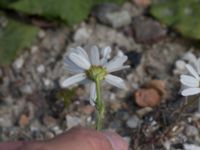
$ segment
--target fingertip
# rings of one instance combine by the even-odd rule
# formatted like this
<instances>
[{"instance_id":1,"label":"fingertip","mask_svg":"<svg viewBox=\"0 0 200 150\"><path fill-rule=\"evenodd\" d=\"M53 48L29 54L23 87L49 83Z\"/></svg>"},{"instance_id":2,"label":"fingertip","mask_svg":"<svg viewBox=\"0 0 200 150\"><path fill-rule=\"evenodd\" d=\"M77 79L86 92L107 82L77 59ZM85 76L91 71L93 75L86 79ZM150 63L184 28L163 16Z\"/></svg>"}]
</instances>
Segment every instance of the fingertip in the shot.
<instances>
[{"instance_id":1,"label":"fingertip","mask_svg":"<svg viewBox=\"0 0 200 150\"><path fill-rule=\"evenodd\" d=\"M128 143L122 138L117 134L109 131L104 132L103 134L110 143L112 146L113 150L128 150Z\"/></svg>"}]
</instances>

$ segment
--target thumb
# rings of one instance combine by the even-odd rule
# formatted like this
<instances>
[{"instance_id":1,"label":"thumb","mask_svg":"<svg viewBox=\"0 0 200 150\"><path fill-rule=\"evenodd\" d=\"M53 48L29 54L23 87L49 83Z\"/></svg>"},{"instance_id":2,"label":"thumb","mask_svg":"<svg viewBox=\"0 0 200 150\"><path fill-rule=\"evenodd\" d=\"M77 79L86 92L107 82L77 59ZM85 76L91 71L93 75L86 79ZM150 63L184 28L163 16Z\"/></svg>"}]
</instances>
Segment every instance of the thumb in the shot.
<instances>
[{"instance_id":1,"label":"thumb","mask_svg":"<svg viewBox=\"0 0 200 150\"><path fill-rule=\"evenodd\" d=\"M104 132L103 134L105 137L109 142L113 150L128 150L128 145L118 134L111 132Z\"/></svg>"},{"instance_id":2,"label":"thumb","mask_svg":"<svg viewBox=\"0 0 200 150\"><path fill-rule=\"evenodd\" d=\"M120 136L115 133L109 132L98 132L94 130L86 128L80 127L76 127L74 128L73 128L67 132L56 137L55 139L48 141L48 146L50 146L48 150L57 150L55 149L64 150L70 149L73 150L128 150L128 145Z\"/></svg>"}]
</instances>

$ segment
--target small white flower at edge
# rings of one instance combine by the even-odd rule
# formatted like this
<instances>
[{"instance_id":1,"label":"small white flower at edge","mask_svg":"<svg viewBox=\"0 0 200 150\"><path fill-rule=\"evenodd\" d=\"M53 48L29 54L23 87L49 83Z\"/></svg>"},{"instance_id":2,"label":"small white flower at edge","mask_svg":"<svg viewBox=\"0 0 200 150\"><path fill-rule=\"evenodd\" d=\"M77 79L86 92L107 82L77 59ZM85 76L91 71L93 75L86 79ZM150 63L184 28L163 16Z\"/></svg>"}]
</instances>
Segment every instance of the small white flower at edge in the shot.
<instances>
[{"instance_id":1,"label":"small white flower at edge","mask_svg":"<svg viewBox=\"0 0 200 150\"><path fill-rule=\"evenodd\" d=\"M62 87L67 87L71 85L76 83L83 82L90 83L90 103L95 106L96 94L96 88L95 83L93 77L97 75L103 80L103 79L107 82L117 87L122 89L126 89L125 83L124 83L123 79L114 75L111 75L110 73L124 69L130 67L127 65L123 65L126 60L127 60L127 56L123 55L115 56L112 60L108 61L109 57L110 59L111 48L109 47L102 49L101 54L102 57L100 57L99 49L95 46L94 45L91 49L89 56L84 49L80 47L75 48L71 48L64 58L64 63L65 69L71 73L76 73L76 75L74 75L66 79L62 82Z\"/></svg>"},{"instance_id":2,"label":"small white flower at edge","mask_svg":"<svg viewBox=\"0 0 200 150\"><path fill-rule=\"evenodd\" d=\"M188 70L191 75L182 75L180 76L180 80L184 87L181 93L184 96L188 96L195 95L200 93L200 75L199 77L200 73L200 59L198 59L195 64L196 70L189 64L186 65L187 70Z\"/></svg>"}]
</instances>

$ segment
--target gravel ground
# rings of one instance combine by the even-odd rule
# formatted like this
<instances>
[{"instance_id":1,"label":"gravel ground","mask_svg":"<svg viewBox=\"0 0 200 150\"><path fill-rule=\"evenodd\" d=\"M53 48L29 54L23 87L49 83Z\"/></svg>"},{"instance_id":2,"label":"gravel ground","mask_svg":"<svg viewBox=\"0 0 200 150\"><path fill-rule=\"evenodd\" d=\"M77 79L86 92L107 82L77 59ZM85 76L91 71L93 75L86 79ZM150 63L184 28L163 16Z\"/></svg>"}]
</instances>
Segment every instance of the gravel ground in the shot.
<instances>
[{"instance_id":1,"label":"gravel ground","mask_svg":"<svg viewBox=\"0 0 200 150\"><path fill-rule=\"evenodd\" d=\"M122 52L129 57L127 64L131 64L131 68L117 73L116 74L125 79L128 89L124 91L116 88L102 82L102 98L105 102L106 106L106 116L104 125L104 129L115 131L125 138L129 143L130 150L163 150L161 149L174 150L183 149L187 150L200 149L200 138L199 134L200 128L200 113L196 112L197 108L194 105L183 111L180 109L186 104L186 100L180 96L179 90L180 88L179 75L186 72L184 68L185 63L193 61L193 53L199 55L198 48L194 47L175 33L162 26L156 21L150 17L145 15L146 9L135 5L131 3L125 3L120 9L118 6L106 4L98 6L87 21L83 22L72 29L65 27L61 27L54 29L47 29L39 31L37 41L29 48L19 55L9 67L0 67L0 137L1 141L14 140L47 139L59 134L78 124L89 127L93 127L95 122L95 109L89 105L87 86L76 86L69 89L63 89L59 86L62 80L69 76L65 71L62 63L64 55L70 47L82 46L87 50L94 44L102 48L108 45L112 47L112 55ZM149 99L156 103L141 103L141 98L140 94L144 94L145 89Z\"/></svg>"}]
</instances>

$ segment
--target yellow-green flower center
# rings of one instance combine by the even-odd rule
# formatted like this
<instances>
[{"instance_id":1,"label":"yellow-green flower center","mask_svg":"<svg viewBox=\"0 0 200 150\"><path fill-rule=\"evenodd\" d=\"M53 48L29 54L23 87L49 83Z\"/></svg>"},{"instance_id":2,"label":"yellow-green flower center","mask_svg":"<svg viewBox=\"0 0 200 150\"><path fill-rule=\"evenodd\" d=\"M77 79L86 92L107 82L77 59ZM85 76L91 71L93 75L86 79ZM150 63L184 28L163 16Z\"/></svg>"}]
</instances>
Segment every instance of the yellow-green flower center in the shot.
<instances>
[{"instance_id":1,"label":"yellow-green flower center","mask_svg":"<svg viewBox=\"0 0 200 150\"><path fill-rule=\"evenodd\" d=\"M107 73L106 69L101 66L91 66L86 72L86 74L89 79L93 81L99 80L99 81L103 79L105 78L103 77L105 77Z\"/></svg>"}]
</instances>

